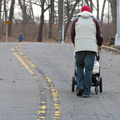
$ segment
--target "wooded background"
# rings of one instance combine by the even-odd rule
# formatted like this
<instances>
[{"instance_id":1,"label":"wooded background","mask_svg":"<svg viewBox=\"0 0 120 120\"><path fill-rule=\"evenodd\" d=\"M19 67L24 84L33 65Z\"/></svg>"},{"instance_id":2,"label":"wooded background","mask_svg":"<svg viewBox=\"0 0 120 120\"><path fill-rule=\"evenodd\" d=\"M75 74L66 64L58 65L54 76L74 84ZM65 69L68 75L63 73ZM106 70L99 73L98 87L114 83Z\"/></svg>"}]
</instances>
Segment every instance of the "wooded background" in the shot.
<instances>
[{"instance_id":1,"label":"wooded background","mask_svg":"<svg viewBox=\"0 0 120 120\"><path fill-rule=\"evenodd\" d=\"M18 39L17 39L20 34L24 37L24 41L40 42L49 41L53 41L60 42L62 38L62 23L63 3L62 5L63 0L0 0L0 41L3 42L5 41L5 35L6 33L4 21L10 21L10 23L8 26L8 31L9 41L18 41ZM116 31L116 9L117 5L116 4L116 0L64 0L64 34L65 42L70 42L70 31L72 20L76 17L80 10L81 6L86 5L90 6L90 7L92 11L99 20L101 25L102 32L106 41L111 41L111 39L115 37ZM40 8L39 11L34 11L35 7L35 6ZM45 16L49 17L47 18L49 19L45 19ZM36 14L37 12L39 16L34 15ZM15 11L20 11L18 12Z\"/></svg>"}]
</instances>

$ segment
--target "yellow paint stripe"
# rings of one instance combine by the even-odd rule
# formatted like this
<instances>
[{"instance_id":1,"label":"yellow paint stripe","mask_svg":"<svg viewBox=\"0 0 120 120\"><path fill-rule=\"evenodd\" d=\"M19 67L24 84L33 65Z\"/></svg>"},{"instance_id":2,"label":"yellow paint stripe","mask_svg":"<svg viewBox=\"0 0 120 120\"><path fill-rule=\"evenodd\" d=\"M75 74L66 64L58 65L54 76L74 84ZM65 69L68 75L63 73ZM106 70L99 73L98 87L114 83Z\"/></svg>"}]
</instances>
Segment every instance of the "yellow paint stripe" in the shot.
<instances>
[{"instance_id":1,"label":"yellow paint stripe","mask_svg":"<svg viewBox=\"0 0 120 120\"><path fill-rule=\"evenodd\" d=\"M13 48L11 48L12 52L14 52L16 50Z\"/></svg>"},{"instance_id":2,"label":"yellow paint stripe","mask_svg":"<svg viewBox=\"0 0 120 120\"><path fill-rule=\"evenodd\" d=\"M41 94L45 94L45 92L41 92Z\"/></svg>"},{"instance_id":3,"label":"yellow paint stripe","mask_svg":"<svg viewBox=\"0 0 120 120\"><path fill-rule=\"evenodd\" d=\"M47 112L45 110L42 110L38 111L38 114L45 114Z\"/></svg>"},{"instance_id":4,"label":"yellow paint stripe","mask_svg":"<svg viewBox=\"0 0 120 120\"><path fill-rule=\"evenodd\" d=\"M61 114L61 110L60 110L62 106L59 104L55 104L58 103L59 99L59 97L57 89L55 89L51 79L45 75L41 74L46 81L47 81L50 86L51 90L51 93L53 97L54 105L54 111L55 109L54 114L54 120L56 120L60 119ZM23 60L16 54L14 48L10 49L14 52L14 54L19 60L22 64L31 74L35 74ZM44 105L42 106L40 106L41 111L40 109L38 112L38 114L45 114L46 112L46 108L48 108ZM27 58L26 56L23 56L28 63L30 65L35 68L36 68L38 67L34 64L28 59ZM24 55L20 50L18 47L20 46L19 44L16 48L19 53L19 54ZM41 119L39 120L43 119L41 120L45 119L45 116L40 115L42 116L38 117ZM45 104L47 102L43 101L41 103ZM38 79L38 77L34 76L35 79ZM40 94L44 94L46 93L42 93Z\"/></svg>"},{"instance_id":5,"label":"yellow paint stripe","mask_svg":"<svg viewBox=\"0 0 120 120\"><path fill-rule=\"evenodd\" d=\"M14 54L18 59L21 63L30 73L30 74L34 74L34 73L24 61L15 53Z\"/></svg>"},{"instance_id":6,"label":"yellow paint stripe","mask_svg":"<svg viewBox=\"0 0 120 120\"><path fill-rule=\"evenodd\" d=\"M34 76L35 79L39 78L37 77L39 76Z\"/></svg>"},{"instance_id":7,"label":"yellow paint stripe","mask_svg":"<svg viewBox=\"0 0 120 120\"><path fill-rule=\"evenodd\" d=\"M40 119L45 120L45 117L43 116L38 117L41 118L38 120L42 120Z\"/></svg>"},{"instance_id":8,"label":"yellow paint stripe","mask_svg":"<svg viewBox=\"0 0 120 120\"><path fill-rule=\"evenodd\" d=\"M21 52L18 52L22 55L25 55Z\"/></svg>"},{"instance_id":9,"label":"yellow paint stripe","mask_svg":"<svg viewBox=\"0 0 120 120\"><path fill-rule=\"evenodd\" d=\"M54 115L57 116L61 116L61 112L59 111L55 111Z\"/></svg>"},{"instance_id":10,"label":"yellow paint stripe","mask_svg":"<svg viewBox=\"0 0 120 120\"><path fill-rule=\"evenodd\" d=\"M41 101L41 103L47 103L45 101Z\"/></svg>"},{"instance_id":11,"label":"yellow paint stripe","mask_svg":"<svg viewBox=\"0 0 120 120\"><path fill-rule=\"evenodd\" d=\"M48 107L44 106L40 106L40 109L46 109Z\"/></svg>"},{"instance_id":12,"label":"yellow paint stripe","mask_svg":"<svg viewBox=\"0 0 120 120\"><path fill-rule=\"evenodd\" d=\"M62 107L59 103L58 104L59 100L58 90L54 88L54 86L51 79L45 75L43 75L43 77L48 83L51 89L50 90L53 98L54 104L54 120L56 120L60 119L61 113L62 115L61 108Z\"/></svg>"},{"instance_id":13,"label":"yellow paint stripe","mask_svg":"<svg viewBox=\"0 0 120 120\"><path fill-rule=\"evenodd\" d=\"M31 64L32 67L36 68L38 67L34 64Z\"/></svg>"}]
</instances>

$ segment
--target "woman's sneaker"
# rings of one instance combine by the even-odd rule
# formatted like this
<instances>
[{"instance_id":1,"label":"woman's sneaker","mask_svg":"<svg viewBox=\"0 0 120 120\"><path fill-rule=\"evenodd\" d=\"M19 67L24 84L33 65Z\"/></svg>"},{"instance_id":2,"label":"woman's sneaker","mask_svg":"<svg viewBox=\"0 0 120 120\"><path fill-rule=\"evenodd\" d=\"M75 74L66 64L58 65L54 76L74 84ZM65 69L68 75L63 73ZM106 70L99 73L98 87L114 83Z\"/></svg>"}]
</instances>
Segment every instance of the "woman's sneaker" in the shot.
<instances>
[{"instance_id":1,"label":"woman's sneaker","mask_svg":"<svg viewBox=\"0 0 120 120\"><path fill-rule=\"evenodd\" d=\"M84 89L79 89L77 90L76 91L76 95L78 96L82 96L83 90Z\"/></svg>"},{"instance_id":2,"label":"woman's sneaker","mask_svg":"<svg viewBox=\"0 0 120 120\"><path fill-rule=\"evenodd\" d=\"M89 95L82 95L83 98L89 98L91 96Z\"/></svg>"}]
</instances>

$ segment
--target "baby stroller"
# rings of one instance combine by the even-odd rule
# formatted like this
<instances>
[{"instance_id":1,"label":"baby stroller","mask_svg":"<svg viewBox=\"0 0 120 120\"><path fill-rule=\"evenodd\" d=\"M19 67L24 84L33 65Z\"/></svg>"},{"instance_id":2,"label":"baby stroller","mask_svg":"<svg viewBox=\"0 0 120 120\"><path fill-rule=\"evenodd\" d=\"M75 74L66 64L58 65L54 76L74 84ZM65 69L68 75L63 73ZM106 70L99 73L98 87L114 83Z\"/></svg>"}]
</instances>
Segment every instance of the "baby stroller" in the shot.
<instances>
[{"instance_id":1,"label":"baby stroller","mask_svg":"<svg viewBox=\"0 0 120 120\"><path fill-rule=\"evenodd\" d=\"M100 75L100 70L99 59L100 59L99 55L97 56L96 56L94 64L94 66L92 74L92 86L96 87L95 88L95 94L97 95L99 89L100 94L102 91L102 77ZM72 78L72 91L73 93L75 89L75 85L77 84L76 78L77 76L76 69L77 69L75 66L74 72L74 76Z\"/></svg>"}]
</instances>

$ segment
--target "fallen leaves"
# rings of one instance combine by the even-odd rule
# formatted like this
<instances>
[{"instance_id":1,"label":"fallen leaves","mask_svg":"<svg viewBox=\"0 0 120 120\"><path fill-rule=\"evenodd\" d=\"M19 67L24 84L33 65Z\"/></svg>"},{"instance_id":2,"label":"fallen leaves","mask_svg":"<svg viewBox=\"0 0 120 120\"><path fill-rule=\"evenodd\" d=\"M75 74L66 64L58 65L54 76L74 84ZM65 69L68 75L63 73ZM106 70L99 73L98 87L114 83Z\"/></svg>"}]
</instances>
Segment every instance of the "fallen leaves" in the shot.
<instances>
[{"instance_id":1,"label":"fallen leaves","mask_svg":"<svg viewBox=\"0 0 120 120\"><path fill-rule=\"evenodd\" d=\"M3 80L3 78L0 78L0 80Z\"/></svg>"},{"instance_id":2,"label":"fallen leaves","mask_svg":"<svg viewBox=\"0 0 120 120\"><path fill-rule=\"evenodd\" d=\"M85 103L91 103L91 101L85 101Z\"/></svg>"},{"instance_id":3,"label":"fallen leaves","mask_svg":"<svg viewBox=\"0 0 120 120\"><path fill-rule=\"evenodd\" d=\"M104 96L96 96L96 98L104 98Z\"/></svg>"}]
</instances>

